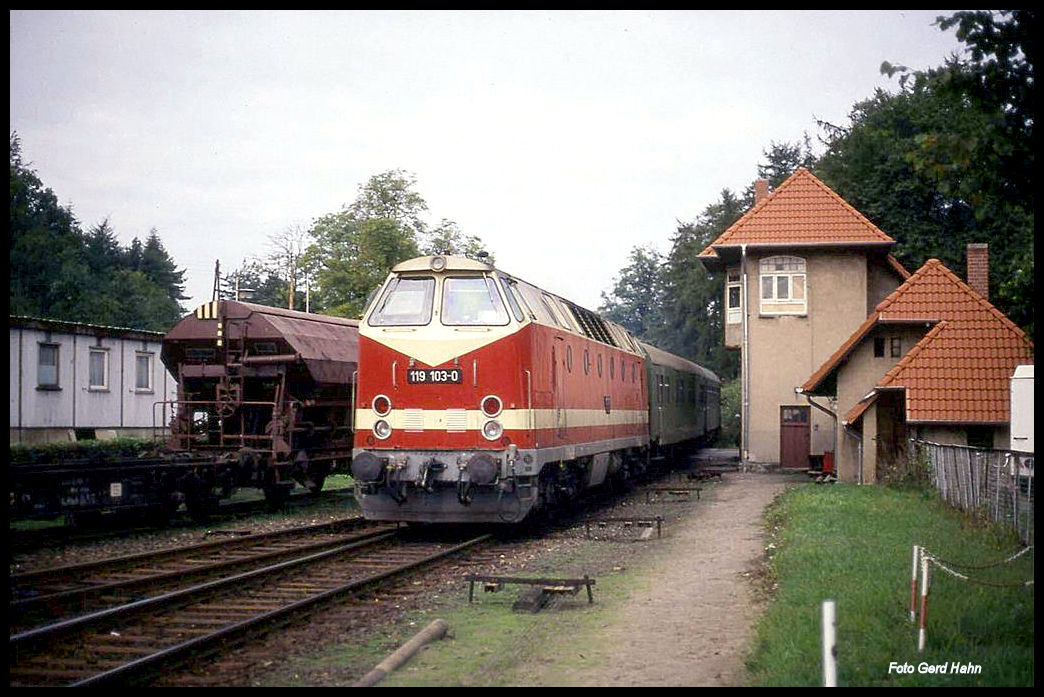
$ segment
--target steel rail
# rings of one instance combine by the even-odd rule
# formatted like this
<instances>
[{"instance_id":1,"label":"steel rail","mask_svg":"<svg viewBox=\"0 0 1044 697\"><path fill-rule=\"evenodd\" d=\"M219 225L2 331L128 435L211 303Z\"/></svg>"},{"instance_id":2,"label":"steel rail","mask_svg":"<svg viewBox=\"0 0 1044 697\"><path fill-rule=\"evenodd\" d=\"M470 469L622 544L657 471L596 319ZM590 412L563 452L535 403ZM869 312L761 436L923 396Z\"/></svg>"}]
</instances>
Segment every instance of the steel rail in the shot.
<instances>
[{"instance_id":1,"label":"steel rail","mask_svg":"<svg viewBox=\"0 0 1044 697\"><path fill-rule=\"evenodd\" d=\"M114 569L147 561L158 561L183 555L207 551L219 548L230 549L241 546L248 546L258 542L301 534L308 534L330 530L349 525L361 525L366 522L363 516L354 516L342 520L269 532L246 535L232 539L213 540L194 544L151 551L139 552L108 558L102 561L90 561L15 573L9 576L10 585L33 583L104 569Z\"/></svg>"},{"instance_id":2,"label":"steel rail","mask_svg":"<svg viewBox=\"0 0 1044 697\"><path fill-rule=\"evenodd\" d=\"M188 655L198 656L207 651L212 652L215 645L247 632L256 631L259 627L296 614L307 609L360 589L377 582L455 554L488 540L493 536L486 534L442 551L391 569L375 573L344 585L295 602L284 607L234 624L216 632L190 640L74 683L70 686L98 686L112 684L125 684L130 677L142 675L160 668L169 668L172 664L184 661Z\"/></svg>"},{"instance_id":3,"label":"steel rail","mask_svg":"<svg viewBox=\"0 0 1044 697\"><path fill-rule=\"evenodd\" d=\"M19 646L53 638L61 634L82 629L114 618L136 614L148 610L205 595L232 585L295 567L315 562L362 547L369 546L400 534L397 530L359 542L355 542L329 550L201 584L61 621L15 634L10 636L9 645L10 650L17 650Z\"/></svg>"},{"instance_id":4,"label":"steel rail","mask_svg":"<svg viewBox=\"0 0 1044 697\"><path fill-rule=\"evenodd\" d=\"M190 569L181 568L158 572L138 577L85 586L12 601L9 606L13 615L23 615L31 612L34 607L46 606L59 602L67 602L74 599L82 603L91 597L115 591L129 591L137 587L157 585L175 578L189 579L209 574L222 569L231 570L236 568L315 551L343 544L344 538L319 541L291 549L280 549L231 560L222 560L195 566ZM386 533L387 528L363 533L358 533L352 536L352 542L363 542ZM298 536L287 536L291 539Z\"/></svg>"}]
</instances>

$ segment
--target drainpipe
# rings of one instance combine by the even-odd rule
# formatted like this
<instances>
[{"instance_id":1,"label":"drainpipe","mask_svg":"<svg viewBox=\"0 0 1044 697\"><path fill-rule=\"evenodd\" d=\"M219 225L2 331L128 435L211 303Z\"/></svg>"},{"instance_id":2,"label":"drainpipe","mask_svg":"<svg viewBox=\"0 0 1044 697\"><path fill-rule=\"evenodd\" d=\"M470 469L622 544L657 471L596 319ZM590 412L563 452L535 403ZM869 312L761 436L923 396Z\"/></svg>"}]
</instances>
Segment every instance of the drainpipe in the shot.
<instances>
[{"instance_id":1,"label":"drainpipe","mask_svg":"<svg viewBox=\"0 0 1044 697\"><path fill-rule=\"evenodd\" d=\"M838 452L837 449L837 436L838 418L835 412L813 401L812 395L805 393L800 387L796 387L794 393L804 396L809 405L825 413L833 419L835 425L833 430L834 438L835 468L836 473ZM861 481L861 466L860 468L860 483Z\"/></svg>"},{"instance_id":2,"label":"drainpipe","mask_svg":"<svg viewBox=\"0 0 1044 697\"><path fill-rule=\"evenodd\" d=\"M748 316L749 312L747 286L746 244L741 244L741 306L743 310L742 321L742 394L741 454L741 461L746 465L748 456L749 442L749 383L750 379L749 370L749 351Z\"/></svg>"}]
</instances>

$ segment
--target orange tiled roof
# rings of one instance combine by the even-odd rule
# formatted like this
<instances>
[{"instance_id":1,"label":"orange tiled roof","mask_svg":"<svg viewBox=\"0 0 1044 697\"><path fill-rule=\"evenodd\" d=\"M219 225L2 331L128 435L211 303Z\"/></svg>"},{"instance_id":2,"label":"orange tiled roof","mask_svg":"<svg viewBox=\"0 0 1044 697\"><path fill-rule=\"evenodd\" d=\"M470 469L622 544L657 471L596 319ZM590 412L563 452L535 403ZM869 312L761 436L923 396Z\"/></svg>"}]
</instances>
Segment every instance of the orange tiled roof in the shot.
<instances>
[{"instance_id":1,"label":"orange tiled roof","mask_svg":"<svg viewBox=\"0 0 1044 697\"><path fill-rule=\"evenodd\" d=\"M876 384L875 389L898 388L906 389L906 421L916 422L1003 423L1010 420L1010 378L1016 365L1033 363L1033 345L1026 334L984 298L962 281L937 259L931 259L876 307L873 314L803 386L802 390L811 390L830 373L876 323L929 321L938 323ZM868 404L865 397L844 419L857 419Z\"/></svg>"},{"instance_id":2,"label":"orange tiled roof","mask_svg":"<svg viewBox=\"0 0 1044 697\"><path fill-rule=\"evenodd\" d=\"M767 197L753 207L698 255L702 257L717 257L714 247L772 244L805 245L870 244L892 245L894 241L805 168L799 168Z\"/></svg>"}]
</instances>

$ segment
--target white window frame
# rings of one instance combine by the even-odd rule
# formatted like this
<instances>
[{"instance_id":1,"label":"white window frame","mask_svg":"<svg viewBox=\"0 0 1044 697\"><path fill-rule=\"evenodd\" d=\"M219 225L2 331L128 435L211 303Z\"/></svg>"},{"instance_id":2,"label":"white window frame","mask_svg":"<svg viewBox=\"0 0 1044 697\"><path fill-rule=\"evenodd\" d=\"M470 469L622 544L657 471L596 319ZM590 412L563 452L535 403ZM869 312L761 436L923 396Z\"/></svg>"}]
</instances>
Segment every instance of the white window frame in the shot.
<instances>
[{"instance_id":1,"label":"white window frame","mask_svg":"<svg viewBox=\"0 0 1044 697\"><path fill-rule=\"evenodd\" d=\"M88 391L109 391L109 349L105 347L89 347L88 354ZM93 382L93 368L92 363L97 355L101 358L102 379L100 385Z\"/></svg>"},{"instance_id":2,"label":"white window frame","mask_svg":"<svg viewBox=\"0 0 1044 697\"><path fill-rule=\"evenodd\" d=\"M742 323L742 286L740 281L735 281L729 280L726 286L726 324L738 324ZM733 290L737 294L736 304L732 303Z\"/></svg>"},{"instance_id":3,"label":"white window frame","mask_svg":"<svg viewBox=\"0 0 1044 697\"><path fill-rule=\"evenodd\" d=\"M61 347L59 343L49 342L38 342L37 363L37 389L42 390L55 390L60 389L60 377L61 373L60 366ZM43 359L43 355L46 349L53 349L54 360L53 367L53 381L49 380L50 375L44 376L45 365ZM47 363L46 368L51 368L53 364Z\"/></svg>"},{"instance_id":4,"label":"white window frame","mask_svg":"<svg viewBox=\"0 0 1044 697\"><path fill-rule=\"evenodd\" d=\"M137 351L135 354L135 393L150 393L154 392L153 378L154 358L155 354L153 352ZM147 385L142 387L142 378L143 376L141 359L145 359L145 365L148 367L144 374Z\"/></svg>"},{"instance_id":5,"label":"white window frame","mask_svg":"<svg viewBox=\"0 0 1044 697\"><path fill-rule=\"evenodd\" d=\"M807 266L804 258L792 256L775 256L762 259L759 263L759 279L758 283L761 315L807 315ZM801 290L801 297L794 297L794 290L799 286Z\"/></svg>"}]
</instances>

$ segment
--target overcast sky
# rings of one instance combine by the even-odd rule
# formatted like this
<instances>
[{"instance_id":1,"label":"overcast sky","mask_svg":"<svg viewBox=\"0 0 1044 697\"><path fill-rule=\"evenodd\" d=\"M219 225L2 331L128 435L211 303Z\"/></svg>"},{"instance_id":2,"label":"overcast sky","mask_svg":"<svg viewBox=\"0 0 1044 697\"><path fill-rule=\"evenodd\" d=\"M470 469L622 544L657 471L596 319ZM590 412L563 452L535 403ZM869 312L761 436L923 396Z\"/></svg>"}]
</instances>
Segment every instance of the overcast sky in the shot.
<instances>
[{"instance_id":1,"label":"overcast sky","mask_svg":"<svg viewBox=\"0 0 1044 697\"><path fill-rule=\"evenodd\" d=\"M484 241L502 269L595 310L635 246L651 244L666 254L678 221L691 222L728 187L738 193L751 184L768 145L817 137L816 119L846 125L851 107L881 87L895 92L896 82L880 74L882 60L918 69L937 66L960 47L952 30L943 33L932 21L952 10L781 11L522 11L154 12L11 11L10 17L10 129L20 137L23 157L87 229L107 218L123 245L155 228L176 264L187 271L187 311L210 299L215 259L228 271L265 249L269 237L343 208L372 175L398 168L416 175L416 191L428 202L431 225L446 217Z\"/></svg>"}]
</instances>

